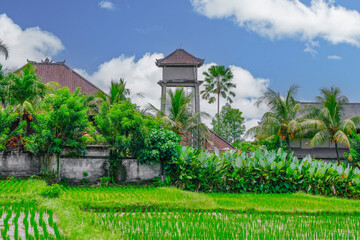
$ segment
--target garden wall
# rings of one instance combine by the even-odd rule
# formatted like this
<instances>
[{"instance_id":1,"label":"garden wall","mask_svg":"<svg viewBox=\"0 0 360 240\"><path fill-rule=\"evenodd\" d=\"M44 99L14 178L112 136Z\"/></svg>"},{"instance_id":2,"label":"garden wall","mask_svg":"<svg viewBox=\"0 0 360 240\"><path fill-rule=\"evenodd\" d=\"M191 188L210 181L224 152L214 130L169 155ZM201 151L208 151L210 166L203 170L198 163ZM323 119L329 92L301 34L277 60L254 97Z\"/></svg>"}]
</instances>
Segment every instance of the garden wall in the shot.
<instances>
[{"instance_id":1,"label":"garden wall","mask_svg":"<svg viewBox=\"0 0 360 240\"><path fill-rule=\"evenodd\" d=\"M107 146L89 146L87 149L87 153L85 156L77 157L72 157L71 151L64 151L64 154L60 160L59 172L60 178L66 178L71 182L76 183L80 183L83 179L91 183L99 182L99 178L109 175L109 162L107 161L108 151ZM56 173L57 166L55 156L36 155L25 152L0 152L0 177L16 176L17 177L28 177L34 175L40 175L46 173L48 174L54 172ZM135 182L152 180L155 177L160 175L160 168L159 164L155 165L141 164L140 165L136 159L124 159L120 168L119 175L119 181L124 182Z\"/></svg>"}]
</instances>

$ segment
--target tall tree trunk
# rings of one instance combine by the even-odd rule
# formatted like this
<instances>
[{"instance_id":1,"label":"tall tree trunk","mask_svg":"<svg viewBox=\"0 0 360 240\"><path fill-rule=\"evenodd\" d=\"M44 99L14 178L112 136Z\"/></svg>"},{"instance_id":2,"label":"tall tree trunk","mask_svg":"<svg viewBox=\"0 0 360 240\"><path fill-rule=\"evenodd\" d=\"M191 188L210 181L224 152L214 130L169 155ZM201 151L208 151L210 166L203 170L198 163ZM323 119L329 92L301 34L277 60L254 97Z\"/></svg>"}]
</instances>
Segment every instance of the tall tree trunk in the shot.
<instances>
[{"instance_id":1,"label":"tall tree trunk","mask_svg":"<svg viewBox=\"0 0 360 240\"><path fill-rule=\"evenodd\" d=\"M288 144L287 148L289 152L291 152L290 141L290 139L288 135L286 136L287 146Z\"/></svg>"},{"instance_id":2,"label":"tall tree trunk","mask_svg":"<svg viewBox=\"0 0 360 240\"><path fill-rule=\"evenodd\" d=\"M161 181L164 182L165 182L164 166L164 162L162 159L160 162L160 169Z\"/></svg>"},{"instance_id":3,"label":"tall tree trunk","mask_svg":"<svg viewBox=\"0 0 360 240\"><path fill-rule=\"evenodd\" d=\"M60 171L59 166L60 168L60 154L56 154L57 164L57 177L59 180L59 175Z\"/></svg>"},{"instance_id":4,"label":"tall tree trunk","mask_svg":"<svg viewBox=\"0 0 360 240\"><path fill-rule=\"evenodd\" d=\"M337 157L337 163L339 166L340 160L339 155L337 142L335 140L335 146Z\"/></svg>"},{"instance_id":5,"label":"tall tree trunk","mask_svg":"<svg viewBox=\"0 0 360 240\"><path fill-rule=\"evenodd\" d=\"M220 129L219 124L220 118L219 114L220 102L220 91L218 91L218 99L217 104L218 102L217 111L217 126L218 134L220 134Z\"/></svg>"}]
</instances>

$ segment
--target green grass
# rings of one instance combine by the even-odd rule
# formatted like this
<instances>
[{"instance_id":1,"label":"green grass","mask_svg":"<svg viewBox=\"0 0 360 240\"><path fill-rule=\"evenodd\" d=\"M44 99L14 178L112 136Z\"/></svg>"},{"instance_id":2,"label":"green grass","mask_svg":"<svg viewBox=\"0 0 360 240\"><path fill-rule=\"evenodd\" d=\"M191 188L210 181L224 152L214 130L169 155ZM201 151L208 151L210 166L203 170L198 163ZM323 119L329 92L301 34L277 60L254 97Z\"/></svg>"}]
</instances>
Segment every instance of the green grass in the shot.
<instances>
[{"instance_id":1,"label":"green grass","mask_svg":"<svg viewBox=\"0 0 360 240\"><path fill-rule=\"evenodd\" d=\"M0 181L0 210L15 204L35 206L37 212L51 212L62 235L69 239L208 239L318 239L359 239L360 219L360 200L355 200L315 196L303 193L289 194L236 194L214 193L208 194L185 191L172 187L97 187L76 187L66 188L60 198L52 199L44 198L38 195L48 186L41 180L13 180L9 181ZM52 232L50 225L48 232Z\"/></svg>"},{"instance_id":2,"label":"green grass","mask_svg":"<svg viewBox=\"0 0 360 240\"><path fill-rule=\"evenodd\" d=\"M85 209L100 209L105 208L110 209L151 208L187 209L197 209L220 210L238 211L277 212L305 212L310 213L319 212L323 212L355 214L360 214L360 201L358 200L336 198L310 195L302 193L290 194L236 194L216 193L208 194L185 191L171 187L163 187L159 188L151 187L115 187L81 188L77 187L67 189L61 198L66 201L70 201L75 203Z\"/></svg>"}]
</instances>

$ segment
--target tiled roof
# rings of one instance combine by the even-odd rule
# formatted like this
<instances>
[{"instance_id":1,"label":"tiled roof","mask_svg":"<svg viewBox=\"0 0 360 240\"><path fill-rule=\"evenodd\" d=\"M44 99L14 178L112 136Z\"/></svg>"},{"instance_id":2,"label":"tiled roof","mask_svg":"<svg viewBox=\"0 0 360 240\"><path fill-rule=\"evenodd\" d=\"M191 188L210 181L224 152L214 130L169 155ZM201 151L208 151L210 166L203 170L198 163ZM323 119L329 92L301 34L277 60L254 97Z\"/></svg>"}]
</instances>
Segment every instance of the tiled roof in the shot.
<instances>
[{"instance_id":1,"label":"tiled roof","mask_svg":"<svg viewBox=\"0 0 360 240\"><path fill-rule=\"evenodd\" d=\"M216 147L221 152L228 150L232 150L236 149L234 146L219 135L214 132L215 131L210 130L210 139L212 142L212 144L211 144L207 141L206 140L205 146L206 150L210 151L214 151L214 147ZM212 145L213 143L213 147Z\"/></svg>"},{"instance_id":2,"label":"tiled roof","mask_svg":"<svg viewBox=\"0 0 360 240\"><path fill-rule=\"evenodd\" d=\"M159 67L170 66L195 66L199 67L203 65L204 61L204 59L197 58L187 52L183 49L176 49L176 50L166 57L161 59L157 59L155 64Z\"/></svg>"},{"instance_id":3,"label":"tiled roof","mask_svg":"<svg viewBox=\"0 0 360 240\"><path fill-rule=\"evenodd\" d=\"M345 119L351 118L352 117L359 116L360 114L360 103L347 103L343 105L342 117ZM314 102L300 102L301 105L312 105L318 107L319 105L318 103Z\"/></svg>"},{"instance_id":4,"label":"tiled roof","mask_svg":"<svg viewBox=\"0 0 360 240\"><path fill-rule=\"evenodd\" d=\"M36 66L36 73L45 84L49 82L55 82L59 83L61 87L68 87L70 92L74 92L77 87L81 87L81 93L87 94L88 96L96 94L100 89L92 83L73 70L64 63L66 62L52 62L47 59L41 62L27 61Z\"/></svg>"}]
</instances>

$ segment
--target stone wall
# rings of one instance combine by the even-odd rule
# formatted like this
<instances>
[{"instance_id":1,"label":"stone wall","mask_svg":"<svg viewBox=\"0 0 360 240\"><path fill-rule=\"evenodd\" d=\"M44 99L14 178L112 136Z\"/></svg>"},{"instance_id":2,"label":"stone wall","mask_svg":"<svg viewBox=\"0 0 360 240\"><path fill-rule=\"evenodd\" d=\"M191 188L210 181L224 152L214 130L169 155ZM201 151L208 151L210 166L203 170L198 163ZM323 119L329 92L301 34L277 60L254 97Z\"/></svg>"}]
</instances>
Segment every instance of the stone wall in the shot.
<instances>
[{"instance_id":1,"label":"stone wall","mask_svg":"<svg viewBox=\"0 0 360 240\"><path fill-rule=\"evenodd\" d=\"M59 169L59 174L60 178L67 178L69 182L78 183L84 179L92 183L99 182L99 178L109 175L109 162L107 161L108 151L107 146L89 146L87 149L87 153L85 156L77 157L71 157L71 152L66 150L60 160ZM57 162L55 156L35 155L30 153L10 152L0 152L0 177L14 176L19 177L28 177L34 175L39 175L45 172L47 173L56 172L57 166ZM136 159L124 159L120 168L119 177L119 181L124 182L135 182L152 180L155 177L160 176L160 168L159 164L155 165L139 164Z\"/></svg>"}]
</instances>

